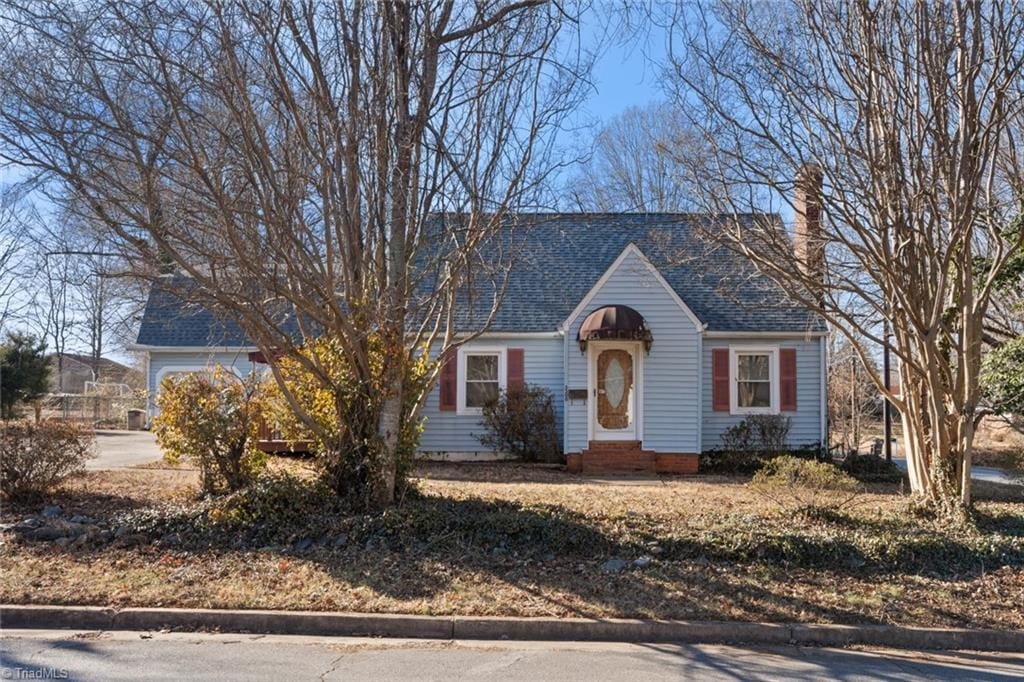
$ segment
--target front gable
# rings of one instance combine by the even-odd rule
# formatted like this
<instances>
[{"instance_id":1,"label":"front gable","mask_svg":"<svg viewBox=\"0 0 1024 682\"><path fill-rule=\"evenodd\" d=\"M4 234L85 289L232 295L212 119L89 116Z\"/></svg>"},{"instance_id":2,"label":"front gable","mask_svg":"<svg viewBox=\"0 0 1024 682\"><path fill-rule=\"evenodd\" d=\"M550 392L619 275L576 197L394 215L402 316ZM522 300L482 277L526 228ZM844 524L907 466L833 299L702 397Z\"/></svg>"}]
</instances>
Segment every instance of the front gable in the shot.
<instances>
[{"instance_id":1,"label":"front gable","mask_svg":"<svg viewBox=\"0 0 1024 682\"><path fill-rule=\"evenodd\" d=\"M660 272L635 243L630 243L626 247L582 299L558 329L563 332L577 328L583 316L599 306L594 304L598 298L605 299L612 294L608 290L618 293L620 299L613 302L636 308L642 314L646 314L633 303L647 299L667 297L688 320L698 332L702 332L706 327L664 278ZM608 305L606 301L599 305Z\"/></svg>"},{"instance_id":2,"label":"front gable","mask_svg":"<svg viewBox=\"0 0 1024 682\"><path fill-rule=\"evenodd\" d=\"M642 383L638 388L640 397L637 440L642 440L644 448L657 452L696 453L700 446L700 414L701 348L704 326L636 245L629 244L579 303L560 328L565 335L566 387L571 394L588 393L588 353L576 344L579 328L586 316L598 308L611 305L627 305L642 315L653 337L651 348L640 360ZM585 450L591 438L587 399L566 402L565 443L567 453Z\"/></svg>"}]
</instances>

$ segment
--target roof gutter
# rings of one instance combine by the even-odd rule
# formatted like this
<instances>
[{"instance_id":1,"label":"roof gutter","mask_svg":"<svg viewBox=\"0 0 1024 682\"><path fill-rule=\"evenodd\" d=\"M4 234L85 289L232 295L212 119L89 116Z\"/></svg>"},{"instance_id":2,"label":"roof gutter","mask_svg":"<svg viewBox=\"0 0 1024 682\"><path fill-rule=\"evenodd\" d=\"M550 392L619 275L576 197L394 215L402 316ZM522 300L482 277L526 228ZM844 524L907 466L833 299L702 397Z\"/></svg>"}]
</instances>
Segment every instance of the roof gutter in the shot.
<instances>
[{"instance_id":1,"label":"roof gutter","mask_svg":"<svg viewBox=\"0 0 1024 682\"><path fill-rule=\"evenodd\" d=\"M136 352L200 352L204 353L223 352L247 352L259 350L256 346L205 346L201 345L187 346L175 346L151 345L134 343L126 345L126 350Z\"/></svg>"},{"instance_id":2,"label":"roof gutter","mask_svg":"<svg viewBox=\"0 0 1024 682\"><path fill-rule=\"evenodd\" d=\"M811 330L799 332L785 331L736 331L706 330L703 335L707 338L735 338L776 339L780 338L787 339L809 339L827 336L829 332L822 330Z\"/></svg>"}]
</instances>

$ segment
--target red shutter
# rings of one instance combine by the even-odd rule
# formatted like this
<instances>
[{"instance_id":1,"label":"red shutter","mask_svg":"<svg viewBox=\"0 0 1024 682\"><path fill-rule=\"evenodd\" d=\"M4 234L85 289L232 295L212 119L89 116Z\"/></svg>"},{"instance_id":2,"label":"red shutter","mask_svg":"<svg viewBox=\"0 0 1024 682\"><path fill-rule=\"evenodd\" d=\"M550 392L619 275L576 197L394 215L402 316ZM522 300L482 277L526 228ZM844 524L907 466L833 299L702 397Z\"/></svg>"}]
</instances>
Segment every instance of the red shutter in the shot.
<instances>
[{"instance_id":1,"label":"red shutter","mask_svg":"<svg viewBox=\"0 0 1024 682\"><path fill-rule=\"evenodd\" d=\"M797 407L797 383L796 350L791 348L785 348L780 350L779 362L780 366L780 410L785 411L795 411Z\"/></svg>"},{"instance_id":2,"label":"red shutter","mask_svg":"<svg viewBox=\"0 0 1024 682\"><path fill-rule=\"evenodd\" d=\"M524 349L516 348L509 348L507 351L507 390L512 391L522 390L524 387Z\"/></svg>"},{"instance_id":3,"label":"red shutter","mask_svg":"<svg viewBox=\"0 0 1024 682\"><path fill-rule=\"evenodd\" d=\"M451 352L443 362L440 377L440 411L455 411L457 402L457 353Z\"/></svg>"},{"instance_id":4,"label":"red shutter","mask_svg":"<svg viewBox=\"0 0 1024 682\"><path fill-rule=\"evenodd\" d=\"M728 348L714 348L712 352L712 402L714 411L729 411L730 407L729 365L730 361Z\"/></svg>"}]
</instances>

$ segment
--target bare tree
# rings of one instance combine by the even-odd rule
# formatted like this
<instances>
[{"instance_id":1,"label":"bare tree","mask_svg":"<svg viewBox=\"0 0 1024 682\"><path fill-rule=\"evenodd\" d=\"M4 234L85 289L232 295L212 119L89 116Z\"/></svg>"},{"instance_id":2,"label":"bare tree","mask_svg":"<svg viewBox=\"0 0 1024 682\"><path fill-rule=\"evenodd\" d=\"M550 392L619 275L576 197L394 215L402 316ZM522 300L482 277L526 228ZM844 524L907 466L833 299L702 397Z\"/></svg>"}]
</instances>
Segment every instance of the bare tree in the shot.
<instances>
[{"instance_id":1,"label":"bare tree","mask_svg":"<svg viewBox=\"0 0 1024 682\"><path fill-rule=\"evenodd\" d=\"M902 415L903 441L912 487L944 513L960 514L971 501L970 473L984 323L996 283L1007 262L1020 251L1022 236L1005 231L1024 200L1019 152L1024 80L1024 15L1014 3L892 3L726 0L710 8L687 4L674 18L672 74L678 105L712 150L711 160L693 168L694 189L706 209L718 211L776 210L793 215L795 193L806 195L808 211L796 215L797 232L812 224L810 210L824 211L821 234L806 233L800 250L770 214L751 227L737 221L715 237L746 256L797 300L811 306L850 341L875 385L884 392L882 378L867 359L882 343L882 319L890 320L903 391L887 395ZM974 267L981 252L990 260L983 272Z\"/></svg>"},{"instance_id":2,"label":"bare tree","mask_svg":"<svg viewBox=\"0 0 1024 682\"><path fill-rule=\"evenodd\" d=\"M615 211L670 212L683 211L692 207L687 182L686 166L678 160L683 148L690 154L700 154L699 138L685 123L675 107L660 102L643 107L630 107L607 123L597 134L591 154L569 184L573 204L581 210L607 212Z\"/></svg>"},{"instance_id":3,"label":"bare tree","mask_svg":"<svg viewBox=\"0 0 1024 682\"><path fill-rule=\"evenodd\" d=\"M538 204L553 164L549 132L576 103L589 56L571 45L577 25L573 5L536 0L320 3L292 2L95 1L8 3L0 30L0 156L38 172L59 201L70 195L105 229L138 273L155 279L172 268L188 276L158 281L236 321L265 355L289 403L309 429L332 443L326 459L337 461L356 453L355 475L335 478L335 486L378 508L394 497L399 431L415 414L425 394L406 383L408 368L422 348L435 347L443 353L486 326L501 295L508 254L515 244L507 231L517 212ZM304 411L278 374L277 354L296 356L336 396L344 440L335 438ZM332 368L298 351L306 340L330 336L357 380L358 412ZM459 306L479 313L468 321L455 316ZM383 348L384 363L373 362L374 347Z\"/></svg>"},{"instance_id":4,"label":"bare tree","mask_svg":"<svg viewBox=\"0 0 1024 682\"><path fill-rule=\"evenodd\" d=\"M50 250L54 243L36 238L37 282L39 286L32 297L31 312L29 321L56 356L56 390L64 393L64 361L79 322L76 313L74 297L75 286L74 275L75 262L71 256Z\"/></svg>"},{"instance_id":5,"label":"bare tree","mask_svg":"<svg viewBox=\"0 0 1024 682\"><path fill-rule=\"evenodd\" d=\"M30 221L26 216L26 210L17 192L7 188L0 191L0 333L4 332L8 326L28 304L28 299L22 290L29 269L28 265L31 247L30 240L31 234Z\"/></svg>"},{"instance_id":6,"label":"bare tree","mask_svg":"<svg viewBox=\"0 0 1024 682\"><path fill-rule=\"evenodd\" d=\"M864 435L863 425L879 414L879 393L870 379L869 371L862 366L864 360L842 335L832 333L828 357L828 410L830 433L845 452L857 452ZM872 364L871 370L878 373L877 365Z\"/></svg>"}]
</instances>

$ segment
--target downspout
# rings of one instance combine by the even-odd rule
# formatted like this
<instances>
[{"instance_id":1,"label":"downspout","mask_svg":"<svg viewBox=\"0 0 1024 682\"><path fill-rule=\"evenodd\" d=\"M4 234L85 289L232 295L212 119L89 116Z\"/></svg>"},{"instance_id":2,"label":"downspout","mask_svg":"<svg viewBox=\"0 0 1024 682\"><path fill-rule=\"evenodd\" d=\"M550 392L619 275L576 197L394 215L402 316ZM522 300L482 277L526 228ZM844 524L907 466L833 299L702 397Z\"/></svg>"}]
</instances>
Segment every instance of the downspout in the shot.
<instances>
[{"instance_id":1,"label":"downspout","mask_svg":"<svg viewBox=\"0 0 1024 682\"><path fill-rule=\"evenodd\" d=\"M569 404L568 395L569 385L568 381L569 343L569 337L568 330L564 329L562 334L563 338L563 366L562 370L563 378L563 453L568 453L569 439Z\"/></svg>"},{"instance_id":2,"label":"downspout","mask_svg":"<svg viewBox=\"0 0 1024 682\"><path fill-rule=\"evenodd\" d=\"M703 341L707 325L706 323L697 329L697 342L698 347L697 352L698 361L697 366L698 370L697 385L697 433L696 452L699 456L703 451L703 433L704 411L703 395L704 391L704 368L705 359L703 353Z\"/></svg>"},{"instance_id":3,"label":"downspout","mask_svg":"<svg viewBox=\"0 0 1024 682\"><path fill-rule=\"evenodd\" d=\"M819 338L820 350L820 370L821 374L820 387L821 394L820 399L820 416L821 446L827 455L829 451L828 421L828 345L826 342L827 337L823 336Z\"/></svg>"}]
</instances>

